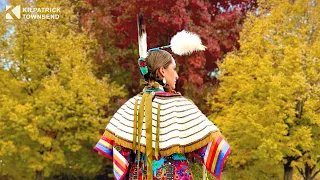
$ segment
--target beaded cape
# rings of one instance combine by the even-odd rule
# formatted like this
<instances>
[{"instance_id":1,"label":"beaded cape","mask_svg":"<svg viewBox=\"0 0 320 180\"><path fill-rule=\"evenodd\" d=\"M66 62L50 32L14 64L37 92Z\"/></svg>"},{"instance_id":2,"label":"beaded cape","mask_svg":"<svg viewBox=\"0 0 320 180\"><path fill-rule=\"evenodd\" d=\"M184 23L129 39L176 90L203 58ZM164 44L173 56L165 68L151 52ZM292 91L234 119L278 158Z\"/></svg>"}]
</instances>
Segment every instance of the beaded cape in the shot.
<instances>
[{"instance_id":1,"label":"beaded cape","mask_svg":"<svg viewBox=\"0 0 320 180\"><path fill-rule=\"evenodd\" d=\"M141 93L133 97L121 106L111 119L106 127L104 135L112 140L116 143L124 147L135 150L140 149L138 150L146 154L147 140L148 142L147 134L152 134L152 137L148 138L150 143L152 138L152 155L168 156L174 153L186 153L191 152L200 148L217 138L220 134L219 130L198 108L193 102L184 97L179 93L154 92L149 94L152 98L152 102L148 105L152 104L152 108L150 108L150 119L152 122L148 124L145 111L140 111L141 102L145 93ZM138 121L139 112L143 112L143 117L141 113L140 114L142 122L140 122L142 127L139 134ZM151 132L147 133L148 125L150 128L152 124ZM138 142L140 138L140 147ZM147 102L145 106L147 108Z\"/></svg>"}]
</instances>

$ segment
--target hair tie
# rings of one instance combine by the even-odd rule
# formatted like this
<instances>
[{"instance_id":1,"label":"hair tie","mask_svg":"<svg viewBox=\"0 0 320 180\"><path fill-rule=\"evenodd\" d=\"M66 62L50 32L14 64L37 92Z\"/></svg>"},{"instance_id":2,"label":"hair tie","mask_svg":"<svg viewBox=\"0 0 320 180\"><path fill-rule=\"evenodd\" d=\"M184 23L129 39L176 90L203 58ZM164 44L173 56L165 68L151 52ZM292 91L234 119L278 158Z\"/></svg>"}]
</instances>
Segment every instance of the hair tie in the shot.
<instances>
[{"instance_id":1,"label":"hair tie","mask_svg":"<svg viewBox=\"0 0 320 180\"><path fill-rule=\"evenodd\" d=\"M143 76L147 74L148 73L147 64L145 60L145 58L141 57L140 57L138 61L139 66L140 70L140 72L141 72Z\"/></svg>"}]
</instances>

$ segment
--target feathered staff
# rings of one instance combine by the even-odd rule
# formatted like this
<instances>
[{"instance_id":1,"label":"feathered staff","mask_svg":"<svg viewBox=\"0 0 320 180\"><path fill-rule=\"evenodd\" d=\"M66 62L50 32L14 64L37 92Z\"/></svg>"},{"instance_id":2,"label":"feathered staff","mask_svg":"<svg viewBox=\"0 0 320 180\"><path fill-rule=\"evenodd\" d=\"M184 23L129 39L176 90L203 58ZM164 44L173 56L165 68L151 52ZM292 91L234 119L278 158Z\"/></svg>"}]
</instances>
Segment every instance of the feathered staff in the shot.
<instances>
[{"instance_id":1,"label":"feathered staff","mask_svg":"<svg viewBox=\"0 0 320 180\"><path fill-rule=\"evenodd\" d=\"M140 58L139 58L138 62L140 69L140 70L143 76L144 75L148 73L148 71L146 65L145 59L147 56L147 39L146 28L144 22L143 16L144 15L141 14L137 15L137 19L138 35L139 53Z\"/></svg>"}]
</instances>

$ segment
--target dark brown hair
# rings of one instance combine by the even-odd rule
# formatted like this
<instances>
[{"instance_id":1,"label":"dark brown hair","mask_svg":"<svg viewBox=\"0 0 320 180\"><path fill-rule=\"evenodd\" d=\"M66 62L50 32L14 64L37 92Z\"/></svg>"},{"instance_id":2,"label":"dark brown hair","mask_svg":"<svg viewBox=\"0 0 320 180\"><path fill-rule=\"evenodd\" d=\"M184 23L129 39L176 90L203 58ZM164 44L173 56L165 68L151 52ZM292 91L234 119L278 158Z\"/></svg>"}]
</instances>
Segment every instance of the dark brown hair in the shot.
<instances>
[{"instance_id":1,"label":"dark brown hair","mask_svg":"<svg viewBox=\"0 0 320 180\"><path fill-rule=\"evenodd\" d=\"M144 76L145 80L149 82L150 83L151 81L155 81L162 85L164 85L157 72L157 70L161 67L165 68L166 69L172 62L172 57L170 53L166 51L162 50L157 50L159 51L155 51L149 52L147 58L146 56L146 60L148 71L148 73Z\"/></svg>"}]
</instances>

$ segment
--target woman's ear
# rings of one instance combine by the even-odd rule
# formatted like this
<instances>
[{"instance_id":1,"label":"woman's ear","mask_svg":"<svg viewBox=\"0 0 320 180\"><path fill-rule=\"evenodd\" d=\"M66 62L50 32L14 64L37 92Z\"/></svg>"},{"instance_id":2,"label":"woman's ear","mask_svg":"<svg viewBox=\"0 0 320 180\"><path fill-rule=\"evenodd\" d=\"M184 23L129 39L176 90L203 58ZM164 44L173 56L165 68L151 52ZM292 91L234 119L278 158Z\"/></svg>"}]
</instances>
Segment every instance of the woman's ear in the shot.
<instances>
[{"instance_id":1,"label":"woman's ear","mask_svg":"<svg viewBox=\"0 0 320 180\"><path fill-rule=\"evenodd\" d=\"M158 70L158 74L160 77L164 77L165 75L164 76L165 72L163 67L161 67L159 68L158 68L157 72Z\"/></svg>"}]
</instances>

